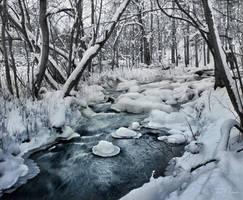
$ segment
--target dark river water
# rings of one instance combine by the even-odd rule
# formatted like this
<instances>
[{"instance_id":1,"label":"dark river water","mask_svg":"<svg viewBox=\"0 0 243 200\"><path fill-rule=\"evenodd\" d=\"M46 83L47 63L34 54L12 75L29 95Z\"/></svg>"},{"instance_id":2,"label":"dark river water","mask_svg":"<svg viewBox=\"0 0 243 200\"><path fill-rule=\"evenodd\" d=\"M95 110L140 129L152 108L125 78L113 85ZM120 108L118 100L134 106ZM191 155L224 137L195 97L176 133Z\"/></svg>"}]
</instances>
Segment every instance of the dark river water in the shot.
<instances>
[{"instance_id":1,"label":"dark river water","mask_svg":"<svg viewBox=\"0 0 243 200\"><path fill-rule=\"evenodd\" d=\"M107 200L112 200L119 199L133 189L141 186L150 179L153 170L155 170L155 176L163 175L169 160L173 157L182 155L183 146L172 146L157 140L157 136L167 134L162 130L152 130L144 128L140 131L144 134L140 139L113 139L110 135L111 132L122 126L128 127L133 121L142 121L146 116L142 114L115 113L109 114L105 113L101 113L89 119L85 119L81 120L76 131L82 136L79 138L57 144L51 148L31 154L30 158L36 162L40 169L40 173L34 178L30 180L10 194L4 194L1 199L8 200ZM91 148L101 140L107 140L120 147L121 151L119 155L109 158L103 158L92 155ZM97 112L109 112L109 105L104 105L92 108Z\"/></svg>"}]
</instances>

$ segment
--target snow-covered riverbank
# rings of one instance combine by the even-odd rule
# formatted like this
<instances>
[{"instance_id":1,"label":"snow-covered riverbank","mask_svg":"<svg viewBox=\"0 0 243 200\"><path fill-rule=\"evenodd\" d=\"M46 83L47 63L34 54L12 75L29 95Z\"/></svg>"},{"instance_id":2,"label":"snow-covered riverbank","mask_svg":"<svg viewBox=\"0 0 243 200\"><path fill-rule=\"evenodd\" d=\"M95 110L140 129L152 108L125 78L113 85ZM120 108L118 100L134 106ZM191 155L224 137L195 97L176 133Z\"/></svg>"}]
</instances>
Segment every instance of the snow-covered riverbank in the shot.
<instances>
[{"instance_id":1,"label":"snow-covered riverbank","mask_svg":"<svg viewBox=\"0 0 243 200\"><path fill-rule=\"evenodd\" d=\"M97 124L84 127L91 133L96 134L95 125L105 128L107 124L100 124L99 117L112 117L111 113L96 113L91 108L95 110L109 109L113 112L126 112L135 115L141 115L148 116L139 124L135 119L129 122L129 130L121 125L115 131L111 128L107 130L109 137L102 135L96 137L101 141L112 137L115 142L122 151L127 151L128 146L123 146L121 135L128 138L132 136L138 140L142 136L138 129L145 128L155 131L166 130L167 135L157 135L157 142L172 144L186 144L184 155L171 160L165 177L155 178L151 177L150 181L140 188L133 190L122 199L134 200L139 199L143 200L176 199L204 199L208 198L217 199L224 195L224 199L239 199L241 192L238 187L241 180L237 178L241 175L239 171L243 153L232 152L238 148L239 132L232 129L231 138L231 151L216 153L217 145L221 137L220 128L226 119L234 118L234 113L225 89L213 90L214 77L207 77L201 80L193 71L185 72L178 71L171 73L167 71L160 80L153 69L146 80L139 80L140 75L136 76L118 78L114 76L106 76L106 81L101 76L84 88L80 94L75 93L76 97L69 97L63 100L58 97L58 93L46 93L41 106L36 106L39 110L34 112L36 117L33 119L41 119L41 113L45 114L47 121L43 120L44 126L39 125L40 131L31 137L30 141L21 143L19 147L15 144L3 154L4 166L7 162L18 163L10 170L3 170L4 176L0 177L2 181L2 189L9 188L17 182L19 177L24 176L28 173L28 168L21 157L27 152L53 142L58 138L69 139L80 136L72 131L80 120L84 122L92 121ZM8 118L8 131L17 130L26 130L27 123L23 123L23 115L19 114L19 118L13 117L14 121ZM108 88L116 88L118 94L117 98L106 96ZM112 103L103 104L100 108L99 103L112 100ZM12 116L16 116L18 112L12 110ZM146 69L143 73L148 74L150 69ZM62 129L62 134L57 132ZM111 152L107 148L105 152ZM157 73L162 73L158 69ZM6 179L11 180L7 183ZM217 181L221 183L216 185ZM154 172L159 174L162 172Z\"/></svg>"},{"instance_id":2,"label":"snow-covered riverbank","mask_svg":"<svg viewBox=\"0 0 243 200\"><path fill-rule=\"evenodd\" d=\"M227 119L235 119L236 116L226 91L224 88L215 90L214 91L212 86L206 88L201 94L199 98L181 106L183 107L174 115L156 111L151 112L148 122L151 126L171 128L172 136L164 137L159 139L174 142L182 137L174 137L183 133L188 140L188 145L185 147L186 151L182 157L172 159L168 171L167 176L156 178L151 177L150 182L145 184L140 188L133 190L129 194L122 198L122 200L162 200L166 199L171 200L193 200L198 199L203 200L214 199L233 199L238 200L243 198L243 193L241 188L243 175L242 171L243 155L241 150L242 146L242 134L236 129L232 129L230 139L228 151L221 150L218 146L222 137L225 133L227 126L222 126L228 123ZM202 89L204 86L203 81L210 82L210 79L206 79L193 85ZM184 113L188 122L181 120Z\"/></svg>"}]
</instances>

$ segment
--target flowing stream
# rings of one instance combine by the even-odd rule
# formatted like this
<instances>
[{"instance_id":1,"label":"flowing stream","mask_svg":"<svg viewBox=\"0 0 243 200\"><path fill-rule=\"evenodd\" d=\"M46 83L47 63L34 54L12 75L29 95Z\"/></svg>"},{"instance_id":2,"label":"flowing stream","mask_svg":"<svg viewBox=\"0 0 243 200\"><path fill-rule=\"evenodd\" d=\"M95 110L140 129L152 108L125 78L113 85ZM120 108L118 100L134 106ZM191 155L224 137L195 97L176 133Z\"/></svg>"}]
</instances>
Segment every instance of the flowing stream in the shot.
<instances>
[{"instance_id":1,"label":"flowing stream","mask_svg":"<svg viewBox=\"0 0 243 200\"><path fill-rule=\"evenodd\" d=\"M155 176L163 175L169 160L174 157L182 154L183 150L183 146L170 145L157 140L157 136L166 135L166 130L154 130L143 128L139 131L144 135L138 139L113 139L109 134L122 126L127 127L134 121L141 121L147 116L143 114L116 113L110 111L110 104L102 104L92 107L99 114L92 118L80 121L76 131L81 135L81 138L77 138L70 141L60 143L48 149L37 152L31 155L30 159L34 160L38 165L40 169L40 173L34 178L30 180L15 191L9 194L4 194L2 199L7 200L36 200L40 199L45 200L113 200L118 199L126 194L131 190L140 186L149 181L154 169L155 171ZM101 140L107 140L120 147L121 151L119 155L109 158L103 158L92 155L91 148Z\"/></svg>"}]
</instances>

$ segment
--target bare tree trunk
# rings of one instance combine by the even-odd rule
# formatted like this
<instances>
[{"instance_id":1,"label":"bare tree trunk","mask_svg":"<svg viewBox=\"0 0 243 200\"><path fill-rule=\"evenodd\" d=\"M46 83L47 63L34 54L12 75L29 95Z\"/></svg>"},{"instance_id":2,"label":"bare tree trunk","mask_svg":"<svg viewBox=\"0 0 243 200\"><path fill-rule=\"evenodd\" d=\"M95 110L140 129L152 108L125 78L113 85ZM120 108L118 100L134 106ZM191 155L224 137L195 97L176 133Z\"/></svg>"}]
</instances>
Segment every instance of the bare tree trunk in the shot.
<instances>
[{"instance_id":1,"label":"bare tree trunk","mask_svg":"<svg viewBox=\"0 0 243 200\"><path fill-rule=\"evenodd\" d=\"M11 81L10 70L10 69L8 61L8 55L7 51L8 51L6 44L6 35L7 17L7 1L5 0L3 0L3 10L1 12L2 23L1 38L2 42L3 54L5 66L5 70L7 85L8 88L10 93L13 95L13 93L14 95Z\"/></svg>"},{"instance_id":2,"label":"bare tree trunk","mask_svg":"<svg viewBox=\"0 0 243 200\"><path fill-rule=\"evenodd\" d=\"M206 44L204 40L203 42L203 52L204 66L208 65L207 64L206 51Z\"/></svg>"},{"instance_id":3,"label":"bare tree trunk","mask_svg":"<svg viewBox=\"0 0 243 200\"><path fill-rule=\"evenodd\" d=\"M186 53L187 51L186 56L186 62L185 60L186 64L186 68L189 64L190 58L190 37L189 39L190 35L189 37L190 32L189 34L190 30L190 26L188 22L187 25L187 29L186 44Z\"/></svg>"},{"instance_id":4,"label":"bare tree trunk","mask_svg":"<svg viewBox=\"0 0 243 200\"><path fill-rule=\"evenodd\" d=\"M136 8L138 9L138 22L140 23L140 27L142 35L141 41L142 43L142 49L140 51L142 52L143 58L142 62L143 62L148 65L152 64L151 63L151 59L150 52L149 42L146 36L145 28L144 25L142 17L142 12L140 7Z\"/></svg>"},{"instance_id":5,"label":"bare tree trunk","mask_svg":"<svg viewBox=\"0 0 243 200\"><path fill-rule=\"evenodd\" d=\"M215 72L218 72L223 78L229 97L234 108L234 109L238 115L242 126L243 120L243 116L242 103L239 92L240 91L236 90L232 89L238 86L232 85L234 82L231 76L227 65L226 56L223 52L217 29L215 24L214 21L212 10L208 2L208 0L202 0L203 5L204 9L204 12L210 35L213 49L215 62L217 63L215 70Z\"/></svg>"},{"instance_id":6,"label":"bare tree trunk","mask_svg":"<svg viewBox=\"0 0 243 200\"><path fill-rule=\"evenodd\" d=\"M171 35L172 39L171 52L171 63L174 64L176 63L176 54L175 56L176 52L176 31L175 20L176 19L172 18L172 37ZM175 6L174 0L172 3L172 7L173 11L171 12L174 12Z\"/></svg>"},{"instance_id":7,"label":"bare tree trunk","mask_svg":"<svg viewBox=\"0 0 243 200\"><path fill-rule=\"evenodd\" d=\"M198 53L198 35L195 35L195 66L198 67L199 67Z\"/></svg>"},{"instance_id":8,"label":"bare tree trunk","mask_svg":"<svg viewBox=\"0 0 243 200\"><path fill-rule=\"evenodd\" d=\"M208 45L207 48L207 64L210 64L210 49Z\"/></svg>"},{"instance_id":9,"label":"bare tree trunk","mask_svg":"<svg viewBox=\"0 0 243 200\"><path fill-rule=\"evenodd\" d=\"M158 52L159 62L163 61L162 60L162 41L160 26L159 16L157 14L157 30L158 34L157 32L158 36Z\"/></svg>"},{"instance_id":10,"label":"bare tree trunk","mask_svg":"<svg viewBox=\"0 0 243 200\"><path fill-rule=\"evenodd\" d=\"M36 98L38 95L38 93L45 74L45 71L47 67L49 52L49 32L48 27L46 14L47 8L47 0L39 0L40 10L39 16L39 20L42 38L41 59L39 65L39 71L36 77L36 79L34 85L34 91Z\"/></svg>"},{"instance_id":11,"label":"bare tree trunk","mask_svg":"<svg viewBox=\"0 0 243 200\"><path fill-rule=\"evenodd\" d=\"M19 91L17 79L17 70L16 68L14 55L12 47L12 39L10 35L8 35L9 39L9 49L11 60L12 69L14 74L14 82L16 93L17 98L19 98Z\"/></svg>"},{"instance_id":12,"label":"bare tree trunk","mask_svg":"<svg viewBox=\"0 0 243 200\"><path fill-rule=\"evenodd\" d=\"M97 41L96 42L95 44L90 47L85 51L81 61L69 77L63 87L63 95L64 97L69 95L71 91L74 87L79 81L84 71L92 60L99 52L109 38L113 31L114 31L115 27L119 20L121 16L130 2L130 0L124 0L119 7L114 15L114 16L111 23L109 25L105 31L105 33L102 38Z\"/></svg>"},{"instance_id":13,"label":"bare tree trunk","mask_svg":"<svg viewBox=\"0 0 243 200\"><path fill-rule=\"evenodd\" d=\"M153 59L153 39L154 41L153 36L153 25L154 21L153 12L151 12L150 15L150 34L151 32L150 41L150 55L152 61ZM153 2L154 1L150 0L150 9L153 10L154 5L153 7Z\"/></svg>"}]
</instances>

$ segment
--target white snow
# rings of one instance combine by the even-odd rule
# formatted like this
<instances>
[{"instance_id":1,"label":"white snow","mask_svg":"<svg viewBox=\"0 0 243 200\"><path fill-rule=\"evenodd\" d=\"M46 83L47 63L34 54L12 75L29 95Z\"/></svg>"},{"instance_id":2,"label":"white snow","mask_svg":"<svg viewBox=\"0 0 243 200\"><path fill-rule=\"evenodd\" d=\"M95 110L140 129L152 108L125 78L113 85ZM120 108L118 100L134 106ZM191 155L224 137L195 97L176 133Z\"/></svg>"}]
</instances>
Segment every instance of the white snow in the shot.
<instances>
[{"instance_id":1,"label":"white snow","mask_svg":"<svg viewBox=\"0 0 243 200\"><path fill-rule=\"evenodd\" d=\"M133 122L130 126L131 129L134 130L139 130L140 128L140 123L138 122Z\"/></svg>"},{"instance_id":2,"label":"white snow","mask_svg":"<svg viewBox=\"0 0 243 200\"><path fill-rule=\"evenodd\" d=\"M166 127L170 128L174 128L177 126L174 124L183 124L183 127L186 121L186 117L184 113L180 113L176 112L167 113L163 111L157 110L152 110L149 116L145 121L148 121L148 126L154 128Z\"/></svg>"},{"instance_id":3,"label":"white snow","mask_svg":"<svg viewBox=\"0 0 243 200\"><path fill-rule=\"evenodd\" d=\"M93 146L92 151L92 153L98 156L105 157L111 157L119 154L120 153L120 149L119 147L114 145L110 142L102 140L101 139L97 145Z\"/></svg>"},{"instance_id":4,"label":"white snow","mask_svg":"<svg viewBox=\"0 0 243 200\"><path fill-rule=\"evenodd\" d=\"M166 136L162 136L158 137L158 140L167 142L173 144L182 144L186 142L186 138L185 135L181 134L173 134L175 135Z\"/></svg>"},{"instance_id":5,"label":"white snow","mask_svg":"<svg viewBox=\"0 0 243 200\"><path fill-rule=\"evenodd\" d=\"M242 199L243 195L241 187L243 182L241 178L243 176L242 171L243 155L242 151L237 154L236 149L242 147L242 143L239 144L240 139L238 131L231 127L237 124L235 118L232 106L225 89L212 90L212 84L202 80L203 85L200 85L201 81L199 83L193 82L193 88L202 92L201 97L198 97L191 102L183 104L178 112L167 113L159 110L152 110L149 117L145 120L148 124L148 126L156 128L163 127L170 128L169 132L170 136L162 136L157 139L174 143L186 142L190 143L185 148L186 151L182 157L175 158L171 161L174 165L173 175L169 175L155 179L153 178L141 187L132 191L127 195L120 199L127 200L134 200L138 199L145 200L158 200L162 199L171 200L182 200L195 199L206 200L225 199L237 200ZM211 160L211 162L200 167L192 172L189 171L200 164ZM193 139L191 131L187 123L190 124L197 140ZM217 159L216 163L211 159Z\"/></svg>"},{"instance_id":6,"label":"white snow","mask_svg":"<svg viewBox=\"0 0 243 200\"><path fill-rule=\"evenodd\" d=\"M136 80L132 80L128 81L124 80L124 81L118 84L116 90L119 91L128 91L130 89L131 90L131 88L136 87L137 87L137 81ZM131 92L133 91L129 91Z\"/></svg>"},{"instance_id":7,"label":"white snow","mask_svg":"<svg viewBox=\"0 0 243 200\"><path fill-rule=\"evenodd\" d=\"M138 93L126 93L128 94L123 94L119 97L118 98L116 103L112 105L112 108L116 110L125 112L134 113L147 113L154 109L162 110L169 113L173 111L173 108L169 105L167 105L164 103L157 97L146 96L142 94Z\"/></svg>"},{"instance_id":8,"label":"white snow","mask_svg":"<svg viewBox=\"0 0 243 200\"><path fill-rule=\"evenodd\" d=\"M26 175L28 171L28 167L27 166L22 163L24 163L24 159L17 157L14 156L9 153L3 152L1 148L0 151L0 160L1 158L0 167L0 175L1 173L0 180L0 191L6 189L10 188L12 185L16 183L19 178L19 177L24 176Z\"/></svg>"},{"instance_id":9,"label":"white snow","mask_svg":"<svg viewBox=\"0 0 243 200\"><path fill-rule=\"evenodd\" d=\"M77 133L73 132L72 128L68 126L65 126L63 129L61 134L57 136L59 137L58 138L69 140L75 138L79 137L81 136Z\"/></svg>"},{"instance_id":10,"label":"white snow","mask_svg":"<svg viewBox=\"0 0 243 200\"><path fill-rule=\"evenodd\" d=\"M25 126L24 126L22 118L19 113L19 110L15 109L17 110L11 110L8 115L7 124L7 130L11 137L12 136L15 134L22 134L25 130Z\"/></svg>"},{"instance_id":11,"label":"white snow","mask_svg":"<svg viewBox=\"0 0 243 200\"><path fill-rule=\"evenodd\" d=\"M111 133L111 136L115 138L138 138L142 136L141 133L137 133L136 131L132 130L129 129L124 127L120 127L120 128L115 131L116 132Z\"/></svg>"}]
</instances>

